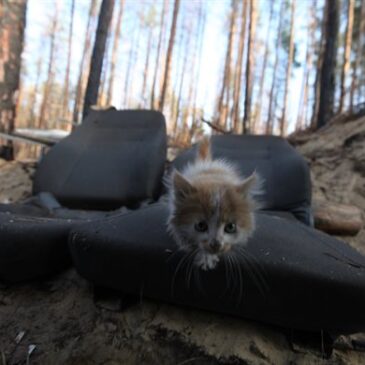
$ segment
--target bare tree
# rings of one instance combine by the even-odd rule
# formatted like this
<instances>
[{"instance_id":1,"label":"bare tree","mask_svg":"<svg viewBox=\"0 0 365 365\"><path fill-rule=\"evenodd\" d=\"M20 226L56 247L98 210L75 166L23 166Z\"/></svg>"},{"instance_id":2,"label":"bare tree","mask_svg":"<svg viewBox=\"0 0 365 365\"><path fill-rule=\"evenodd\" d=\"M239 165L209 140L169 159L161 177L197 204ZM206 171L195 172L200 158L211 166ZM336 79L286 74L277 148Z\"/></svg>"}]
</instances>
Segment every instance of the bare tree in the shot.
<instances>
[{"instance_id":1,"label":"bare tree","mask_svg":"<svg viewBox=\"0 0 365 365\"><path fill-rule=\"evenodd\" d=\"M274 122L273 117L274 119L274 94L276 85L277 75L278 63L279 59L278 54L278 50L280 46L283 21L284 4L284 0L282 0L281 3L280 9L278 26L276 42L275 48L276 50L275 55L275 59L273 69L273 74L270 91L269 96L269 100L268 113L266 127L266 134L272 134L273 130Z\"/></svg>"},{"instance_id":2,"label":"bare tree","mask_svg":"<svg viewBox=\"0 0 365 365\"><path fill-rule=\"evenodd\" d=\"M323 127L333 114L334 106L335 78L336 61L337 51L337 40L339 17L339 0L326 0L326 4L324 10L326 14L325 18L327 19L325 29L325 45L320 82L320 95L317 128Z\"/></svg>"},{"instance_id":3,"label":"bare tree","mask_svg":"<svg viewBox=\"0 0 365 365\"><path fill-rule=\"evenodd\" d=\"M107 36L110 23L112 16L114 5L114 0L103 0L101 6L96 34L93 51L91 62L90 71L85 96L83 112L83 118L85 118L91 106L96 103L97 99L100 82L100 78L101 74L106 43Z\"/></svg>"},{"instance_id":4,"label":"bare tree","mask_svg":"<svg viewBox=\"0 0 365 365\"><path fill-rule=\"evenodd\" d=\"M323 11L322 18L320 22L321 24L320 39L316 47L315 53L317 53L316 65L315 70L316 68L314 87L314 96L313 109L311 119L311 128L315 128L318 118L319 107L320 99L321 73L323 62L324 53L325 47L325 40L326 30L325 32L327 21L327 12ZM324 7L325 10L326 3Z\"/></svg>"},{"instance_id":5,"label":"bare tree","mask_svg":"<svg viewBox=\"0 0 365 365\"><path fill-rule=\"evenodd\" d=\"M245 105L243 120L243 126L242 130L243 134L247 134L249 127L250 129L251 117L252 91L253 87L253 79L254 57L255 52L253 49L255 33L256 19L256 0L250 0L250 15L249 19L250 21L249 25L248 48L247 52L246 73Z\"/></svg>"},{"instance_id":6,"label":"bare tree","mask_svg":"<svg viewBox=\"0 0 365 365\"><path fill-rule=\"evenodd\" d=\"M312 4L309 3L310 20L308 25L307 36L307 40L306 59L303 72L303 77L301 90L301 94L299 99L298 116L297 114L296 131L303 129L305 123L308 107L308 97L309 81L310 73L312 66L312 53L314 53L315 43L315 30L317 25L316 18L316 8L317 0L313 0Z\"/></svg>"},{"instance_id":7,"label":"bare tree","mask_svg":"<svg viewBox=\"0 0 365 365\"><path fill-rule=\"evenodd\" d=\"M146 93L147 82L149 74L150 57L152 40L153 32L153 24L150 23L148 26L148 38L147 45L145 62L143 76L143 80L141 96L142 102L141 101L141 106L145 104L147 100Z\"/></svg>"},{"instance_id":8,"label":"bare tree","mask_svg":"<svg viewBox=\"0 0 365 365\"><path fill-rule=\"evenodd\" d=\"M77 83L75 99L73 111L73 121L78 123L81 108L82 98L85 82L85 78L88 72L85 71L86 67L85 62L89 58L91 46L92 28L92 20L95 15L96 10L97 0L91 0L88 16L88 20L86 28L85 37L83 45L83 52L82 52Z\"/></svg>"},{"instance_id":9,"label":"bare tree","mask_svg":"<svg viewBox=\"0 0 365 365\"><path fill-rule=\"evenodd\" d=\"M122 20L123 13L124 7L124 1L126 0L120 0L119 6L119 10L117 19L115 27L114 36L113 46L111 60L111 66L110 70L108 87L107 94L106 104L109 105L112 103L113 94L113 90L115 74L115 70L117 62L118 49L120 37Z\"/></svg>"},{"instance_id":10,"label":"bare tree","mask_svg":"<svg viewBox=\"0 0 365 365\"><path fill-rule=\"evenodd\" d=\"M169 80L171 71L171 67L172 57L174 42L176 31L177 20L179 11L180 0L175 0L174 4L173 17L170 32L169 44L168 46L166 62L164 75L164 79L161 92L159 106L159 111L163 111L166 96L166 92L169 84Z\"/></svg>"},{"instance_id":11,"label":"bare tree","mask_svg":"<svg viewBox=\"0 0 365 365\"><path fill-rule=\"evenodd\" d=\"M247 1L243 1L242 4L241 23L241 27L239 40L238 53L237 65L235 71L234 85L233 100L232 115L231 117L233 125L233 128L237 134L238 133L239 125L239 118L240 110L239 112L240 102L241 87L242 73L242 69L244 50L246 30L247 6Z\"/></svg>"},{"instance_id":12,"label":"bare tree","mask_svg":"<svg viewBox=\"0 0 365 365\"><path fill-rule=\"evenodd\" d=\"M69 28L68 43L68 48L67 63L65 77L64 85L63 98L63 105L62 109L63 117L67 118L68 114L69 94L70 69L72 50L72 42L73 30L74 16L75 4L75 0L72 0L71 5L70 24Z\"/></svg>"},{"instance_id":13,"label":"bare tree","mask_svg":"<svg viewBox=\"0 0 365 365\"><path fill-rule=\"evenodd\" d=\"M183 28L182 34L186 34L185 45L181 49L185 50L182 65L181 72L178 68L179 76L179 88L177 96L176 104L176 108L173 123L174 121L173 128L173 133L176 137L178 126L178 121L180 114L183 90L184 86L184 82L186 79L186 71L188 63L189 58L191 57L190 52L190 47L192 36L192 31L186 32ZM190 17L190 22L187 29L191 29L192 22Z\"/></svg>"},{"instance_id":14,"label":"bare tree","mask_svg":"<svg viewBox=\"0 0 365 365\"><path fill-rule=\"evenodd\" d=\"M288 104L288 96L289 84L291 76L291 72L293 60L294 52L294 22L295 10L296 0L292 0L291 5L291 17L290 26L289 47L289 51L287 64L286 71L285 83L284 100L284 104L281 118L280 127L280 136L284 136L286 129L286 120L287 116L286 115Z\"/></svg>"},{"instance_id":15,"label":"bare tree","mask_svg":"<svg viewBox=\"0 0 365 365\"><path fill-rule=\"evenodd\" d=\"M0 40L1 44L0 53L0 131L4 131L7 133L12 133L15 127L17 96L19 92L21 57L23 48L25 23L26 21L26 8L27 4L26 0L19 0L17 1L10 1L0 2L0 14L1 18L0 31ZM7 147L6 158L13 159L14 157L12 142L8 140Z\"/></svg>"},{"instance_id":16,"label":"bare tree","mask_svg":"<svg viewBox=\"0 0 365 365\"><path fill-rule=\"evenodd\" d=\"M32 128L33 126L34 128L36 119L35 112L35 107L36 101L40 86L40 79L42 68L42 56L40 51L40 55L38 58L36 68L36 80L33 93L32 94L29 103L30 112L29 123Z\"/></svg>"},{"instance_id":17,"label":"bare tree","mask_svg":"<svg viewBox=\"0 0 365 365\"><path fill-rule=\"evenodd\" d=\"M140 23L139 25L140 20L138 20L138 26L134 27L133 42L132 40L131 46L129 50L128 57L127 69L125 78L124 87L123 104L126 108L129 104L129 97L130 91L129 93L130 82L132 75L133 64L135 59L136 51L135 49L139 42L141 30Z\"/></svg>"},{"instance_id":18,"label":"bare tree","mask_svg":"<svg viewBox=\"0 0 365 365\"><path fill-rule=\"evenodd\" d=\"M348 0L348 10L347 19L346 34L345 43L344 58L341 73L340 93L339 108L339 112L342 112L344 107L344 101L346 94L346 79L350 66L350 60L352 40L353 21L354 9L354 0Z\"/></svg>"},{"instance_id":19,"label":"bare tree","mask_svg":"<svg viewBox=\"0 0 365 365\"><path fill-rule=\"evenodd\" d=\"M275 2L271 0L270 8L268 26L266 37L264 55L261 72L259 86L258 96L255 107L255 125L257 125L261 118L261 113L263 102L263 95L265 80L267 64L269 53L269 44L271 28L273 15L274 6Z\"/></svg>"},{"instance_id":20,"label":"bare tree","mask_svg":"<svg viewBox=\"0 0 365 365\"><path fill-rule=\"evenodd\" d=\"M44 89L43 98L41 105L38 123L38 127L41 128L44 126L44 121L46 114L46 110L48 106L52 86L54 77L54 69L56 42L56 35L58 24L58 10L56 5L55 12L51 23L50 34L50 49L48 65L47 78Z\"/></svg>"},{"instance_id":21,"label":"bare tree","mask_svg":"<svg viewBox=\"0 0 365 365\"><path fill-rule=\"evenodd\" d=\"M227 115L227 111L228 105L224 105L224 98L227 93L230 86L230 79L231 65L233 42L234 32L236 19L237 3L235 0L231 0L231 4L230 19L228 36L227 43L226 54L224 66L224 74L220 94L219 96L217 109L218 115L218 122L219 126L223 127L226 123ZM227 96L226 100L229 99Z\"/></svg>"},{"instance_id":22,"label":"bare tree","mask_svg":"<svg viewBox=\"0 0 365 365\"><path fill-rule=\"evenodd\" d=\"M199 43L197 41L199 63L196 69L194 94L193 99L193 107L192 120L193 124L192 129L192 133L197 128L198 120L196 115L197 111L197 101L200 84L200 80L202 61L203 44L205 31L206 13L202 4L199 13L199 23L197 31L198 31L198 35Z\"/></svg>"},{"instance_id":23,"label":"bare tree","mask_svg":"<svg viewBox=\"0 0 365 365\"><path fill-rule=\"evenodd\" d=\"M358 23L357 45L356 46L356 57L354 63L353 62L352 79L350 93L350 103L351 111L353 108L356 88L359 92L359 82L358 71L361 65L362 60L365 58L363 52L363 48L365 37L365 0L362 0L361 2L360 19Z\"/></svg>"},{"instance_id":24,"label":"bare tree","mask_svg":"<svg viewBox=\"0 0 365 365\"><path fill-rule=\"evenodd\" d=\"M155 109L155 100L156 86L158 71L161 55L162 41L164 36L165 28L165 23L164 21L166 17L167 10L168 4L168 0L164 0L163 7L161 12L160 21L160 29L158 42L156 56L153 80L151 90L151 98L150 105L151 109Z\"/></svg>"}]
</instances>

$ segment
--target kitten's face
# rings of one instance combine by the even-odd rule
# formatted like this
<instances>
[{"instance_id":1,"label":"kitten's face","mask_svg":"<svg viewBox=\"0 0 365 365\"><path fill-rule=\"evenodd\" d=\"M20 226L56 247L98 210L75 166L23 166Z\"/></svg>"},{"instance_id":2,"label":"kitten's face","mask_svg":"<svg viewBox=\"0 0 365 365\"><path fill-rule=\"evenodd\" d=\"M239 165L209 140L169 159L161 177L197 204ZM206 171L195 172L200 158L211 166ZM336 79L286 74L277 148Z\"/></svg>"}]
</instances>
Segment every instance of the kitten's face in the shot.
<instances>
[{"instance_id":1,"label":"kitten's face","mask_svg":"<svg viewBox=\"0 0 365 365\"><path fill-rule=\"evenodd\" d=\"M199 249L203 254L215 256L228 252L235 244L245 244L254 227L251 202L248 196L248 188L249 183L247 181L238 186L230 185L224 187L206 183L199 185L191 185L182 175L176 174L174 180L175 201L174 214L169 224L173 227L175 235L183 246L183 248L192 250Z\"/></svg>"}]
</instances>

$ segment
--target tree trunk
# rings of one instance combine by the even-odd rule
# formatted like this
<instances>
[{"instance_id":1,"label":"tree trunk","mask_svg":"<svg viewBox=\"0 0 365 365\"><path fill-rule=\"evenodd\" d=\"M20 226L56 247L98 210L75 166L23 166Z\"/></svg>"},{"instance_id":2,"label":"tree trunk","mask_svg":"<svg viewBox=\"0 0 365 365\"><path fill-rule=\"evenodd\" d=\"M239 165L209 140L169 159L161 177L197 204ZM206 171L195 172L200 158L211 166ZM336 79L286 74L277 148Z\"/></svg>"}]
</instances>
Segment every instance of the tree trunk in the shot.
<instances>
[{"instance_id":1,"label":"tree trunk","mask_svg":"<svg viewBox=\"0 0 365 365\"><path fill-rule=\"evenodd\" d=\"M354 4L355 0L348 0L348 9L347 22L346 33L344 54L344 58L341 73L340 95L339 108L339 112L342 112L344 108L344 104L346 93L346 80L347 76L350 66L351 46L352 42L353 18L354 14Z\"/></svg>"},{"instance_id":2,"label":"tree trunk","mask_svg":"<svg viewBox=\"0 0 365 365\"><path fill-rule=\"evenodd\" d=\"M172 129L174 137L175 136L177 135L178 124L178 120L180 115L180 108L182 97L184 82L186 78L186 69L190 55L190 43L192 34L190 31L189 34L186 34L186 41L184 49L185 49L185 53L183 61L182 69L180 75L179 91L178 92L176 107L176 111L174 121L173 129ZM189 26L190 28L191 26L191 21Z\"/></svg>"},{"instance_id":3,"label":"tree trunk","mask_svg":"<svg viewBox=\"0 0 365 365\"><path fill-rule=\"evenodd\" d=\"M283 136L285 135L287 122L286 120L287 116L286 115L288 103L288 98L289 84L291 76L291 72L293 60L294 52L294 21L296 0L292 0L291 7L291 15L290 28L289 49L288 62L287 64L285 81L284 102L283 110L281 119L280 128L280 135Z\"/></svg>"},{"instance_id":4,"label":"tree trunk","mask_svg":"<svg viewBox=\"0 0 365 365\"><path fill-rule=\"evenodd\" d=\"M165 26L164 20L166 16L168 3L168 0L164 0L163 7L161 12L160 23L160 30L157 48L156 60L155 62L154 73L151 91L151 96L150 107L151 109L155 109L155 101L156 85L159 66L161 54L162 42L164 36L165 28L164 24Z\"/></svg>"},{"instance_id":5,"label":"tree trunk","mask_svg":"<svg viewBox=\"0 0 365 365\"><path fill-rule=\"evenodd\" d=\"M304 128L305 121L308 108L308 97L309 81L310 71L312 67L312 53L314 53L315 40L316 18L316 6L317 0L313 0L313 4L309 4L310 9L309 10L311 15L310 18L310 22L308 26L307 37L307 43L306 58L305 65L303 73L303 78L301 92L299 103L297 119L296 126L295 130L298 131Z\"/></svg>"},{"instance_id":6,"label":"tree trunk","mask_svg":"<svg viewBox=\"0 0 365 365\"><path fill-rule=\"evenodd\" d=\"M320 87L320 93L318 117L317 128L323 127L333 114L334 106L335 78L337 49L337 40L339 17L339 0L326 0L325 12L327 12L325 32L325 45L322 68L321 70Z\"/></svg>"},{"instance_id":7,"label":"tree trunk","mask_svg":"<svg viewBox=\"0 0 365 365\"><path fill-rule=\"evenodd\" d=\"M90 71L86 90L85 95L83 113L83 118L85 118L88 113L91 106L96 103L98 94L99 87L105 49L108 32L109 27L112 16L114 5L114 0L103 0L101 6L93 51L91 62Z\"/></svg>"},{"instance_id":8,"label":"tree trunk","mask_svg":"<svg viewBox=\"0 0 365 365\"><path fill-rule=\"evenodd\" d=\"M68 50L67 63L65 77L64 85L63 98L63 105L62 110L63 118L68 118L68 114L69 94L69 85L70 73L70 69L72 50L72 42L73 28L74 18L75 0L72 0L71 5L70 23L68 41Z\"/></svg>"},{"instance_id":9,"label":"tree trunk","mask_svg":"<svg viewBox=\"0 0 365 365\"><path fill-rule=\"evenodd\" d=\"M256 19L256 0L250 0L250 22L249 26L248 47L247 53L246 74L246 83L244 111L243 122L242 121L243 126L242 131L244 135L249 131L251 120L251 111L252 97L254 66L254 56L255 52L253 49L255 33Z\"/></svg>"},{"instance_id":10,"label":"tree trunk","mask_svg":"<svg viewBox=\"0 0 365 365\"><path fill-rule=\"evenodd\" d=\"M171 71L172 56L175 36L176 32L176 28L179 9L180 4L180 0L175 0L174 4L173 17L171 26L169 43L167 52L167 56L164 75L164 79L162 87L159 105L159 111L163 111L166 96L166 92L168 88L170 75Z\"/></svg>"},{"instance_id":11,"label":"tree trunk","mask_svg":"<svg viewBox=\"0 0 365 365\"><path fill-rule=\"evenodd\" d=\"M100 84L98 92L97 100L95 104L102 106L105 106L106 100L106 92L108 80L108 73L110 64L109 61L110 45L112 38L112 36L113 16L112 16L107 33L107 38L106 38L104 54L100 79Z\"/></svg>"},{"instance_id":12,"label":"tree trunk","mask_svg":"<svg viewBox=\"0 0 365 365\"><path fill-rule=\"evenodd\" d=\"M364 57L363 53L363 49L365 37L365 0L362 0L361 5L360 17L358 29L358 34L356 50L356 57L354 63L352 75L352 79L350 93L350 104L351 110L353 110L354 104L354 100L355 92L358 88L359 91L359 84L358 71L361 65L361 61L362 61Z\"/></svg>"},{"instance_id":13,"label":"tree trunk","mask_svg":"<svg viewBox=\"0 0 365 365\"><path fill-rule=\"evenodd\" d=\"M326 4L325 3L321 24L321 35L317 51L318 55L316 63L316 70L314 86L314 96L313 109L311 119L311 128L313 128L317 125L319 108L320 90L321 71L323 63L324 52L325 38L325 32L327 21L327 11L325 11Z\"/></svg>"},{"instance_id":14,"label":"tree trunk","mask_svg":"<svg viewBox=\"0 0 365 365\"><path fill-rule=\"evenodd\" d=\"M35 108L37 97L39 91L40 85L40 78L42 71L42 56L40 55L37 62L37 68L36 72L37 72L36 80L34 90L32 97L29 102L30 113L29 122L30 127L35 127L36 119L35 112Z\"/></svg>"},{"instance_id":15,"label":"tree trunk","mask_svg":"<svg viewBox=\"0 0 365 365\"><path fill-rule=\"evenodd\" d=\"M282 0L280 8L278 27L275 51L275 59L274 64L272 81L269 96L269 101L268 114L266 126L266 134L272 134L274 125L273 121L274 115L274 106L273 108L274 100L274 94L276 83L277 76L278 60L279 62L278 55L278 51L280 47L281 41L281 35L282 31L284 7L285 2L286 1Z\"/></svg>"},{"instance_id":16,"label":"tree trunk","mask_svg":"<svg viewBox=\"0 0 365 365\"><path fill-rule=\"evenodd\" d=\"M200 83L200 78L202 62L202 56L204 37L205 30L206 14L203 10L203 5L201 4L200 12L199 14L199 18L198 35L199 43L197 46L199 47L198 54L199 64L197 68L196 73L195 80L196 80L195 84L193 100L193 113L192 117L193 123L193 128L191 129L196 129L198 125L198 121L196 116L197 108L197 101Z\"/></svg>"},{"instance_id":17,"label":"tree trunk","mask_svg":"<svg viewBox=\"0 0 365 365\"><path fill-rule=\"evenodd\" d=\"M56 36L58 21L58 9L56 8L54 16L52 21L50 33L50 48L48 68L47 75L47 79L45 84L43 98L41 106L38 124L38 128L44 128L44 122L46 114L46 110L49 103L49 99L53 82L54 74L55 49L56 45Z\"/></svg>"},{"instance_id":18,"label":"tree trunk","mask_svg":"<svg viewBox=\"0 0 365 365\"><path fill-rule=\"evenodd\" d=\"M113 90L115 74L115 70L117 62L118 48L120 38L121 30L122 19L124 6L124 0L120 0L119 9L116 25L114 34L113 49L112 48L111 64L107 94L106 103L107 105L111 105L112 103L113 94Z\"/></svg>"},{"instance_id":19,"label":"tree trunk","mask_svg":"<svg viewBox=\"0 0 365 365\"><path fill-rule=\"evenodd\" d=\"M275 2L271 1L270 11L269 15L268 30L266 36L266 38L264 56L259 85L259 89L258 96L255 107L255 126L256 124L257 126L261 119L261 113L263 102L263 95L265 80L267 64L267 62L269 54L269 44L271 28L272 21L273 15L273 11ZM277 50L274 51L277 52Z\"/></svg>"},{"instance_id":20,"label":"tree trunk","mask_svg":"<svg viewBox=\"0 0 365 365\"><path fill-rule=\"evenodd\" d=\"M247 1L243 1L242 3L241 24L241 28L239 41L238 56L235 76L234 85L233 101L232 116L233 129L237 134L239 131L239 113L241 88L242 72L242 67L244 51L245 40L246 28L247 6ZM273 6L271 4L271 9Z\"/></svg>"},{"instance_id":21,"label":"tree trunk","mask_svg":"<svg viewBox=\"0 0 365 365\"><path fill-rule=\"evenodd\" d=\"M79 72L73 111L73 121L78 123L81 106L81 101L84 88L86 75L89 70L86 71L85 61L89 58L90 53L92 24L92 19L95 14L96 10L97 0L92 0L90 5L86 30L83 50L80 63Z\"/></svg>"},{"instance_id":22,"label":"tree trunk","mask_svg":"<svg viewBox=\"0 0 365 365\"><path fill-rule=\"evenodd\" d=\"M147 99L146 92L147 82L149 74L150 55L151 49L153 30L152 25L150 25L150 27L148 37L147 47L145 63L143 77L142 91L141 96L142 100L141 103L141 107L145 106L146 108L147 106Z\"/></svg>"},{"instance_id":23,"label":"tree trunk","mask_svg":"<svg viewBox=\"0 0 365 365\"><path fill-rule=\"evenodd\" d=\"M26 0L20 0L16 1L10 1L0 2L0 14L1 18L0 29L0 40L1 44L0 51L0 132L12 133L15 128L16 110L17 100L19 92L21 56L23 50L25 23L26 25L26 10L27 4ZM11 141L7 141L7 145L6 158L13 159L14 155L13 146Z\"/></svg>"},{"instance_id":24,"label":"tree trunk","mask_svg":"<svg viewBox=\"0 0 365 365\"><path fill-rule=\"evenodd\" d=\"M123 102L124 108L128 107L129 97L129 88L131 75L135 52L135 46L139 43L140 33L140 24L138 24L134 29L133 39L129 52L128 57L128 61L126 75L124 85L124 93Z\"/></svg>"},{"instance_id":25,"label":"tree trunk","mask_svg":"<svg viewBox=\"0 0 365 365\"><path fill-rule=\"evenodd\" d=\"M235 0L232 0L231 4L230 23L228 36L227 43L226 54L224 68L224 73L220 95L219 97L217 110L218 114L218 125L224 128L226 117L227 106L224 106L224 97L229 87L231 61L232 55L231 56L232 50L233 38L234 34L234 30L236 17L237 3Z\"/></svg>"}]
</instances>

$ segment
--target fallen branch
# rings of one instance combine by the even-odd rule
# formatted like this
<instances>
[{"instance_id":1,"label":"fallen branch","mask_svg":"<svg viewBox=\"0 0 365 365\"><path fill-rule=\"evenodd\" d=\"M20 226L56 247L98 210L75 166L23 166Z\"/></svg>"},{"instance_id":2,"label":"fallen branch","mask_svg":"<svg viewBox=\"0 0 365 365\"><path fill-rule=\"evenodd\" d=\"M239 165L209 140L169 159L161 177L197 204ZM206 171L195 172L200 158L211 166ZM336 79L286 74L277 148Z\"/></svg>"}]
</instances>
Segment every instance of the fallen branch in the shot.
<instances>
[{"instance_id":1,"label":"fallen branch","mask_svg":"<svg viewBox=\"0 0 365 365\"><path fill-rule=\"evenodd\" d=\"M228 131L221 127L209 121L204 119L205 118L201 118L201 120L204 124L205 123L214 130L220 133L225 134L232 134L232 131Z\"/></svg>"}]
</instances>

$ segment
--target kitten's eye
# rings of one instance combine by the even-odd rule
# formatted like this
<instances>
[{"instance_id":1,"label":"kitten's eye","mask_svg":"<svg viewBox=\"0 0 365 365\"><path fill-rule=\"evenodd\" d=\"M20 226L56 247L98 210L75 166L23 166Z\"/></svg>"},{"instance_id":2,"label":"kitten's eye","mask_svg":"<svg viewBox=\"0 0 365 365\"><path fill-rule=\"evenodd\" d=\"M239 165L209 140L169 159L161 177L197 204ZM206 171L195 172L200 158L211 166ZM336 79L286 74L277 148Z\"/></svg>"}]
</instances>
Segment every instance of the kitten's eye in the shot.
<instances>
[{"instance_id":1,"label":"kitten's eye","mask_svg":"<svg viewBox=\"0 0 365 365\"><path fill-rule=\"evenodd\" d=\"M208 224L204 221L200 221L196 223L195 223L194 227L197 232L206 232L208 229Z\"/></svg>"},{"instance_id":2,"label":"kitten's eye","mask_svg":"<svg viewBox=\"0 0 365 365\"><path fill-rule=\"evenodd\" d=\"M236 224L232 223L227 223L224 228L224 231L227 233L231 234L236 232Z\"/></svg>"}]
</instances>

